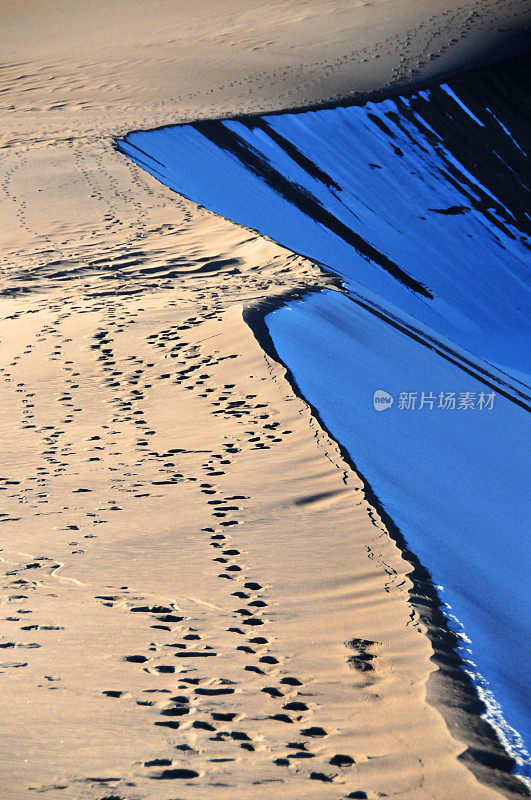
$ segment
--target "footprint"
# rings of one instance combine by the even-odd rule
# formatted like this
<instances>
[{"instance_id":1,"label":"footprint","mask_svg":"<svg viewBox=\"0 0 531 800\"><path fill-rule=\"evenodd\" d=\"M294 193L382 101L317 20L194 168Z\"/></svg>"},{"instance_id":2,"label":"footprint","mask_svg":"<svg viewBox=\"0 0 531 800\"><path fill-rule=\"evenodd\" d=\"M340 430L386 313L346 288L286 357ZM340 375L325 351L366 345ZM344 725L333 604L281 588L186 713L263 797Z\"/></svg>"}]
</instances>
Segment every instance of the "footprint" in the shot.
<instances>
[{"instance_id":1,"label":"footprint","mask_svg":"<svg viewBox=\"0 0 531 800\"><path fill-rule=\"evenodd\" d=\"M339 767L348 767L352 766L355 762L353 758L347 755L341 754L337 754L330 759L329 762L331 765Z\"/></svg>"},{"instance_id":2,"label":"footprint","mask_svg":"<svg viewBox=\"0 0 531 800\"><path fill-rule=\"evenodd\" d=\"M374 670L374 666L373 662L376 656L372 651L377 643L373 641L365 639L354 638L345 642L345 646L355 651L355 654L351 656L347 659L347 663L353 668L359 671L365 672Z\"/></svg>"},{"instance_id":3,"label":"footprint","mask_svg":"<svg viewBox=\"0 0 531 800\"><path fill-rule=\"evenodd\" d=\"M199 773L194 770L182 768L177 768L173 769L169 769L163 770L158 776L152 776L153 779L162 780L188 780L199 777Z\"/></svg>"}]
</instances>

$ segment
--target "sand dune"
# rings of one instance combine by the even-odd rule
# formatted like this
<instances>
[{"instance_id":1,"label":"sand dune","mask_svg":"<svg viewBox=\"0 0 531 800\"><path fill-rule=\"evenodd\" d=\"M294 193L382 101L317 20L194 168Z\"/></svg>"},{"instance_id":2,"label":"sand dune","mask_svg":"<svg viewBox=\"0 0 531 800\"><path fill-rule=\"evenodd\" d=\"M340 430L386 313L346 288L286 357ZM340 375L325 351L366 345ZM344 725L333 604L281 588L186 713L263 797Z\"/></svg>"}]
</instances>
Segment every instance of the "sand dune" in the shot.
<instances>
[{"instance_id":1,"label":"sand dune","mask_svg":"<svg viewBox=\"0 0 531 800\"><path fill-rule=\"evenodd\" d=\"M464 747L449 736L442 718L425 700L425 685L432 669L426 630L408 604L409 568L367 501L360 482L284 380L281 367L266 358L242 318L242 307L274 283L267 272L312 278L310 266L273 246L256 242L257 256L239 260L238 273L189 274L170 289L145 289L141 297L105 291L109 281L70 280L67 290L45 290L36 297L4 301L2 402L10 415L2 420L3 482L3 671L2 717L11 721L5 732L3 790L9 797L29 797L43 789L47 796L100 797L108 784L117 796L167 797L163 769L187 769L200 776L187 784L186 797L334 797L351 791L404 796L448 797L453 784L473 798L490 795L455 758ZM254 284L258 263L262 282Z\"/></svg>"},{"instance_id":2,"label":"sand dune","mask_svg":"<svg viewBox=\"0 0 531 800\"><path fill-rule=\"evenodd\" d=\"M522 700L527 679L526 630L528 590L524 578L515 587L513 566L527 550L527 531L520 526L527 509L529 379L527 375L529 272L528 222L525 207L527 128L521 105L528 83L528 62L523 56L470 70L446 83L393 99L325 110L179 125L131 134L116 143L134 161L174 190L241 224L248 225L314 260L340 279L345 297L321 291L285 305L265 320L282 361L293 372L295 384L347 450L411 548L443 588L450 619L467 637L462 652L488 702L490 718L524 771L530 760L524 742L529 739L527 710ZM385 386L397 401L390 414L374 415L374 389ZM494 392L488 414L464 414L458 402L466 388L472 411L479 397L484 411L488 391ZM416 386L417 408L400 408L407 383ZM455 414L441 406L452 384ZM428 385L438 388L429 403L421 404ZM501 552L500 531L512 531Z\"/></svg>"},{"instance_id":3,"label":"sand dune","mask_svg":"<svg viewBox=\"0 0 531 800\"><path fill-rule=\"evenodd\" d=\"M530 22L528 9L518 0L432 0L424 4L413 0L327 0L326 4L315 0L253 0L242 5L238 0L150 0L116 0L112 4L91 0L76 5L63 0L8 0L2 11L2 68L8 141L45 142L62 137L126 133L132 130L193 119L307 106L410 84L457 68L508 48L514 51L524 24Z\"/></svg>"},{"instance_id":4,"label":"sand dune","mask_svg":"<svg viewBox=\"0 0 531 800\"><path fill-rule=\"evenodd\" d=\"M306 105L405 83L460 66L476 49L478 57L522 24L520 2L401 4L280 2L268 3L142 3L123 3L7 2L2 10L2 53L0 364L1 529L0 704L3 728L0 791L4 798L231 798L495 798L503 777L487 765L470 771L459 756L469 743L458 723L450 730L436 704L455 702L451 681L427 695L427 683L436 668L425 622L411 604L411 567L389 536L361 481L286 379L283 368L264 352L244 315L266 300L335 285L315 264L174 195L115 150L112 137L135 129L195 118Z\"/></svg>"}]
</instances>

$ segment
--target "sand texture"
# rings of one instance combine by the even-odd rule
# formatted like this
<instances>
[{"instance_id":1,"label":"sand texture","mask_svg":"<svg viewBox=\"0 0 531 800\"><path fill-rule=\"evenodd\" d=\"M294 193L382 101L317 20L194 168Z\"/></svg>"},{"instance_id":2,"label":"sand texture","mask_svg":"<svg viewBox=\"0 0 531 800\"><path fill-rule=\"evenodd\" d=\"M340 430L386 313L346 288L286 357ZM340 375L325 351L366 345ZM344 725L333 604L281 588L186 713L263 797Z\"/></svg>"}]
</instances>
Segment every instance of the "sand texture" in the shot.
<instances>
[{"instance_id":1,"label":"sand texture","mask_svg":"<svg viewBox=\"0 0 531 800\"><path fill-rule=\"evenodd\" d=\"M316 264L175 195L115 150L113 137L135 129L202 117L294 107L385 88L453 69L515 31L523 16L521 2L347 2L250 2L144 2L7 2L2 11L0 206L0 524L0 715L2 726L0 797L10 800L40 797L66 800L210 798L295 800L351 797L458 800L517 796L519 789L487 764L491 746L471 724L450 677L440 677L428 622L412 599L412 569L383 522L360 478L292 386L281 364L261 345L258 308L312 288L334 288L335 283ZM469 770L466 747L486 756Z\"/></svg>"}]
</instances>

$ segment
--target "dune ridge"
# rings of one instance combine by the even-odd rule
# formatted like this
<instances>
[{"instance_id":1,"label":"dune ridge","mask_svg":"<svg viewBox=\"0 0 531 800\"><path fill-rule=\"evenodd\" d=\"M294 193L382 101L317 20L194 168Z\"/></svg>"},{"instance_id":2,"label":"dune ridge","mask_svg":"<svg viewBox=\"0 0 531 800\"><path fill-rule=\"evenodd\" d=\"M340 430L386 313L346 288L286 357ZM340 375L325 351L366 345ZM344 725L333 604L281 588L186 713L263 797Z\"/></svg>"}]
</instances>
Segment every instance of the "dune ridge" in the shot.
<instances>
[{"instance_id":1,"label":"dune ridge","mask_svg":"<svg viewBox=\"0 0 531 800\"><path fill-rule=\"evenodd\" d=\"M119 149L172 189L237 222L249 225L295 251L311 257L339 279L347 300L329 292L293 303L268 318L275 344L304 394L351 454L408 542L444 589L450 626L463 626L462 660L487 707L487 716L525 776L529 771L528 720L525 703L527 588L515 591L513 565L527 552L527 538L520 524L528 506L524 480L529 464L525 448L527 417L511 404L529 410L526 301L528 297L529 221L523 201L528 183L526 152L529 147L526 122L527 57L521 57L478 68L445 83L387 100L329 110L204 122L133 133L118 142ZM398 400L408 382L419 402L429 388L475 398L494 388L496 407L492 414L449 414L436 408L422 412L396 414L399 403L383 417L373 412L374 388L385 386ZM502 553L499 544L501 531L512 531Z\"/></svg>"}]
</instances>

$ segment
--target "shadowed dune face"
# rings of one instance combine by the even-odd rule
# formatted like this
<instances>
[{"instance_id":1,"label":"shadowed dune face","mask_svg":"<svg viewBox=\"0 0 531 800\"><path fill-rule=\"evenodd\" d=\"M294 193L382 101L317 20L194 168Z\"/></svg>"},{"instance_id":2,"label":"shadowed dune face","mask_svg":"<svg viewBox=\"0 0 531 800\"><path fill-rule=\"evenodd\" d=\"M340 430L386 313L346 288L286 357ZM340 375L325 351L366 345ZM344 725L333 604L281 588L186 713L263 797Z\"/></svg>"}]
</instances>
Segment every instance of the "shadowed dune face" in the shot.
<instances>
[{"instance_id":1,"label":"shadowed dune face","mask_svg":"<svg viewBox=\"0 0 531 800\"><path fill-rule=\"evenodd\" d=\"M527 158L529 119L522 101L529 87L527 57L482 69L445 85L396 99L330 110L227 121L202 122L131 134L117 144L126 154L172 188L235 221L257 229L294 250L312 258L343 278L349 290L429 327L435 335L467 351L518 384L528 368L529 220L526 201L530 184Z\"/></svg>"}]
</instances>

